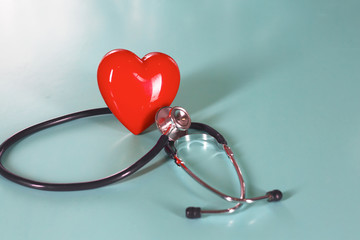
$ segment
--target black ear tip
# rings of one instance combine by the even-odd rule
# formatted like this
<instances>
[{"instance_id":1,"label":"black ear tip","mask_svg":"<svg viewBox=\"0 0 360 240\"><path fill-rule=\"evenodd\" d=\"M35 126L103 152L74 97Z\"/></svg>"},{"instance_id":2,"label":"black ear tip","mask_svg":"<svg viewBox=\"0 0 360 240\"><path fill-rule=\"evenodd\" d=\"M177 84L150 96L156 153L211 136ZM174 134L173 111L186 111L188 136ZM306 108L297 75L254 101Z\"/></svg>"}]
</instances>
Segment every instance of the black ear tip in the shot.
<instances>
[{"instance_id":1,"label":"black ear tip","mask_svg":"<svg viewBox=\"0 0 360 240\"><path fill-rule=\"evenodd\" d=\"M186 217L192 219L196 218L200 218L201 216L201 208L197 207L188 207L185 212L186 213Z\"/></svg>"},{"instance_id":2,"label":"black ear tip","mask_svg":"<svg viewBox=\"0 0 360 240\"><path fill-rule=\"evenodd\" d=\"M268 195L268 202L272 202L279 201L281 200L283 195L281 191L279 190L271 190L273 191L269 191L266 195Z\"/></svg>"}]
</instances>

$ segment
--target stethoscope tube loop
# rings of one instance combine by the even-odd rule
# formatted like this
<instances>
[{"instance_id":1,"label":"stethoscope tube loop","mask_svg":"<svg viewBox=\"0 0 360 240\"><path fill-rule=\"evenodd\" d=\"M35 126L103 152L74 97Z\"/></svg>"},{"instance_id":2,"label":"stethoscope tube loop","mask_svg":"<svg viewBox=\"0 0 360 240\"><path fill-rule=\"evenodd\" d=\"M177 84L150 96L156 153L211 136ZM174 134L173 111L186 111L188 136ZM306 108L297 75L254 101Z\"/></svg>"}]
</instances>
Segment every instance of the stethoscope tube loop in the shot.
<instances>
[{"instance_id":1,"label":"stethoscope tube loop","mask_svg":"<svg viewBox=\"0 0 360 240\"><path fill-rule=\"evenodd\" d=\"M106 114L110 114L112 112L107 108L96 108L98 109L93 109L70 114L43 122L27 128L15 134L0 145L0 174L9 180L24 186L36 189L50 191L73 191L93 189L105 186L121 180L133 174L148 163L150 161L163 149L168 142L168 136L162 135L152 149L137 161L133 164L125 169L107 177L93 181L72 183L50 183L37 181L19 176L11 172L5 168L1 161L4 154L9 148L20 140L32 134L53 126L57 125L78 119L93 116Z\"/></svg>"}]
</instances>

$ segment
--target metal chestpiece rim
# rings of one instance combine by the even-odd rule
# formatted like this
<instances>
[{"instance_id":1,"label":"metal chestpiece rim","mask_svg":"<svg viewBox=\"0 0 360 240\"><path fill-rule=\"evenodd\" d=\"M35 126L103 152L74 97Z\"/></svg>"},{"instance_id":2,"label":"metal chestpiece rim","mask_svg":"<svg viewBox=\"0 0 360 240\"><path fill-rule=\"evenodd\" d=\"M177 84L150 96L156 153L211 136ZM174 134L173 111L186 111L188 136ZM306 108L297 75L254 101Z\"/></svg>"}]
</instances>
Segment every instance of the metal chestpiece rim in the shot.
<instances>
[{"instance_id":1,"label":"metal chestpiece rim","mask_svg":"<svg viewBox=\"0 0 360 240\"><path fill-rule=\"evenodd\" d=\"M191 124L191 119L188 113L185 109L181 107L176 106L174 107L164 107L159 109L155 117L155 121L158 128L162 134L167 135L172 142L183 136L187 134L187 130L188 130Z\"/></svg>"}]
</instances>

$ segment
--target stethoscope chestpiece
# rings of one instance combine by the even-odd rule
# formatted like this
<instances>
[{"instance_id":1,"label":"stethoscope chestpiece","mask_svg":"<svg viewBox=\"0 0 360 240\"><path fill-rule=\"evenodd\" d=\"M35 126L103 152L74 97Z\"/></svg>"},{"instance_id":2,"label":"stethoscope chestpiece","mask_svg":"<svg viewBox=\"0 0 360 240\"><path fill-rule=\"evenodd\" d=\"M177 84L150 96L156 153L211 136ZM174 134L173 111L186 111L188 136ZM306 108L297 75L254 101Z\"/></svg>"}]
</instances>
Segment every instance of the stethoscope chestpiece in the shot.
<instances>
[{"instance_id":1,"label":"stethoscope chestpiece","mask_svg":"<svg viewBox=\"0 0 360 240\"><path fill-rule=\"evenodd\" d=\"M188 113L184 108L176 106L177 107L164 107L160 109L157 113L155 117L155 121L157 126L161 133L168 136L170 141L174 141L183 136L187 134L187 130L188 130L191 124L191 119Z\"/></svg>"}]
</instances>

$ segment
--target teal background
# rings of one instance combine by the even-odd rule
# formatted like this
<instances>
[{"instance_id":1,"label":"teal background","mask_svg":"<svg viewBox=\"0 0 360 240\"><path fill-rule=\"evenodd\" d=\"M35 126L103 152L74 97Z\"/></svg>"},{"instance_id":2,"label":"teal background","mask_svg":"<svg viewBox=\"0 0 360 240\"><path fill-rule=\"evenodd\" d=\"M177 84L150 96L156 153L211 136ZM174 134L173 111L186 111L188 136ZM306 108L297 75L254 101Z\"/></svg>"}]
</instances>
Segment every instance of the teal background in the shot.
<instances>
[{"instance_id":1,"label":"teal background","mask_svg":"<svg viewBox=\"0 0 360 240\"><path fill-rule=\"evenodd\" d=\"M0 1L0 7L0 141L27 126L61 115L85 109L105 106L97 87L96 76L97 66L104 54L115 48L129 49L141 57L149 52L158 51L169 54L178 62L182 77L180 89L174 103L188 109L194 121L207 123L221 132L228 140L245 174L248 196L259 195L276 187L284 191L284 201L272 204L260 203L245 207L235 214L205 217L196 221L184 218L184 209L189 206L216 208L228 205L201 188L162 153L145 169L123 182L99 189L79 192L46 192L25 188L0 177L0 225L1 239L271 239L359 239L359 209L360 133L360 60L359 1L280 1L233 1L229 0L211 1ZM160 134L153 128L139 136L131 135L112 115L86 119L59 126L29 137L15 146L4 158L5 165L15 172L34 179L58 182L83 181L105 176L127 166L148 151Z\"/></svg>"}]
</instances>

